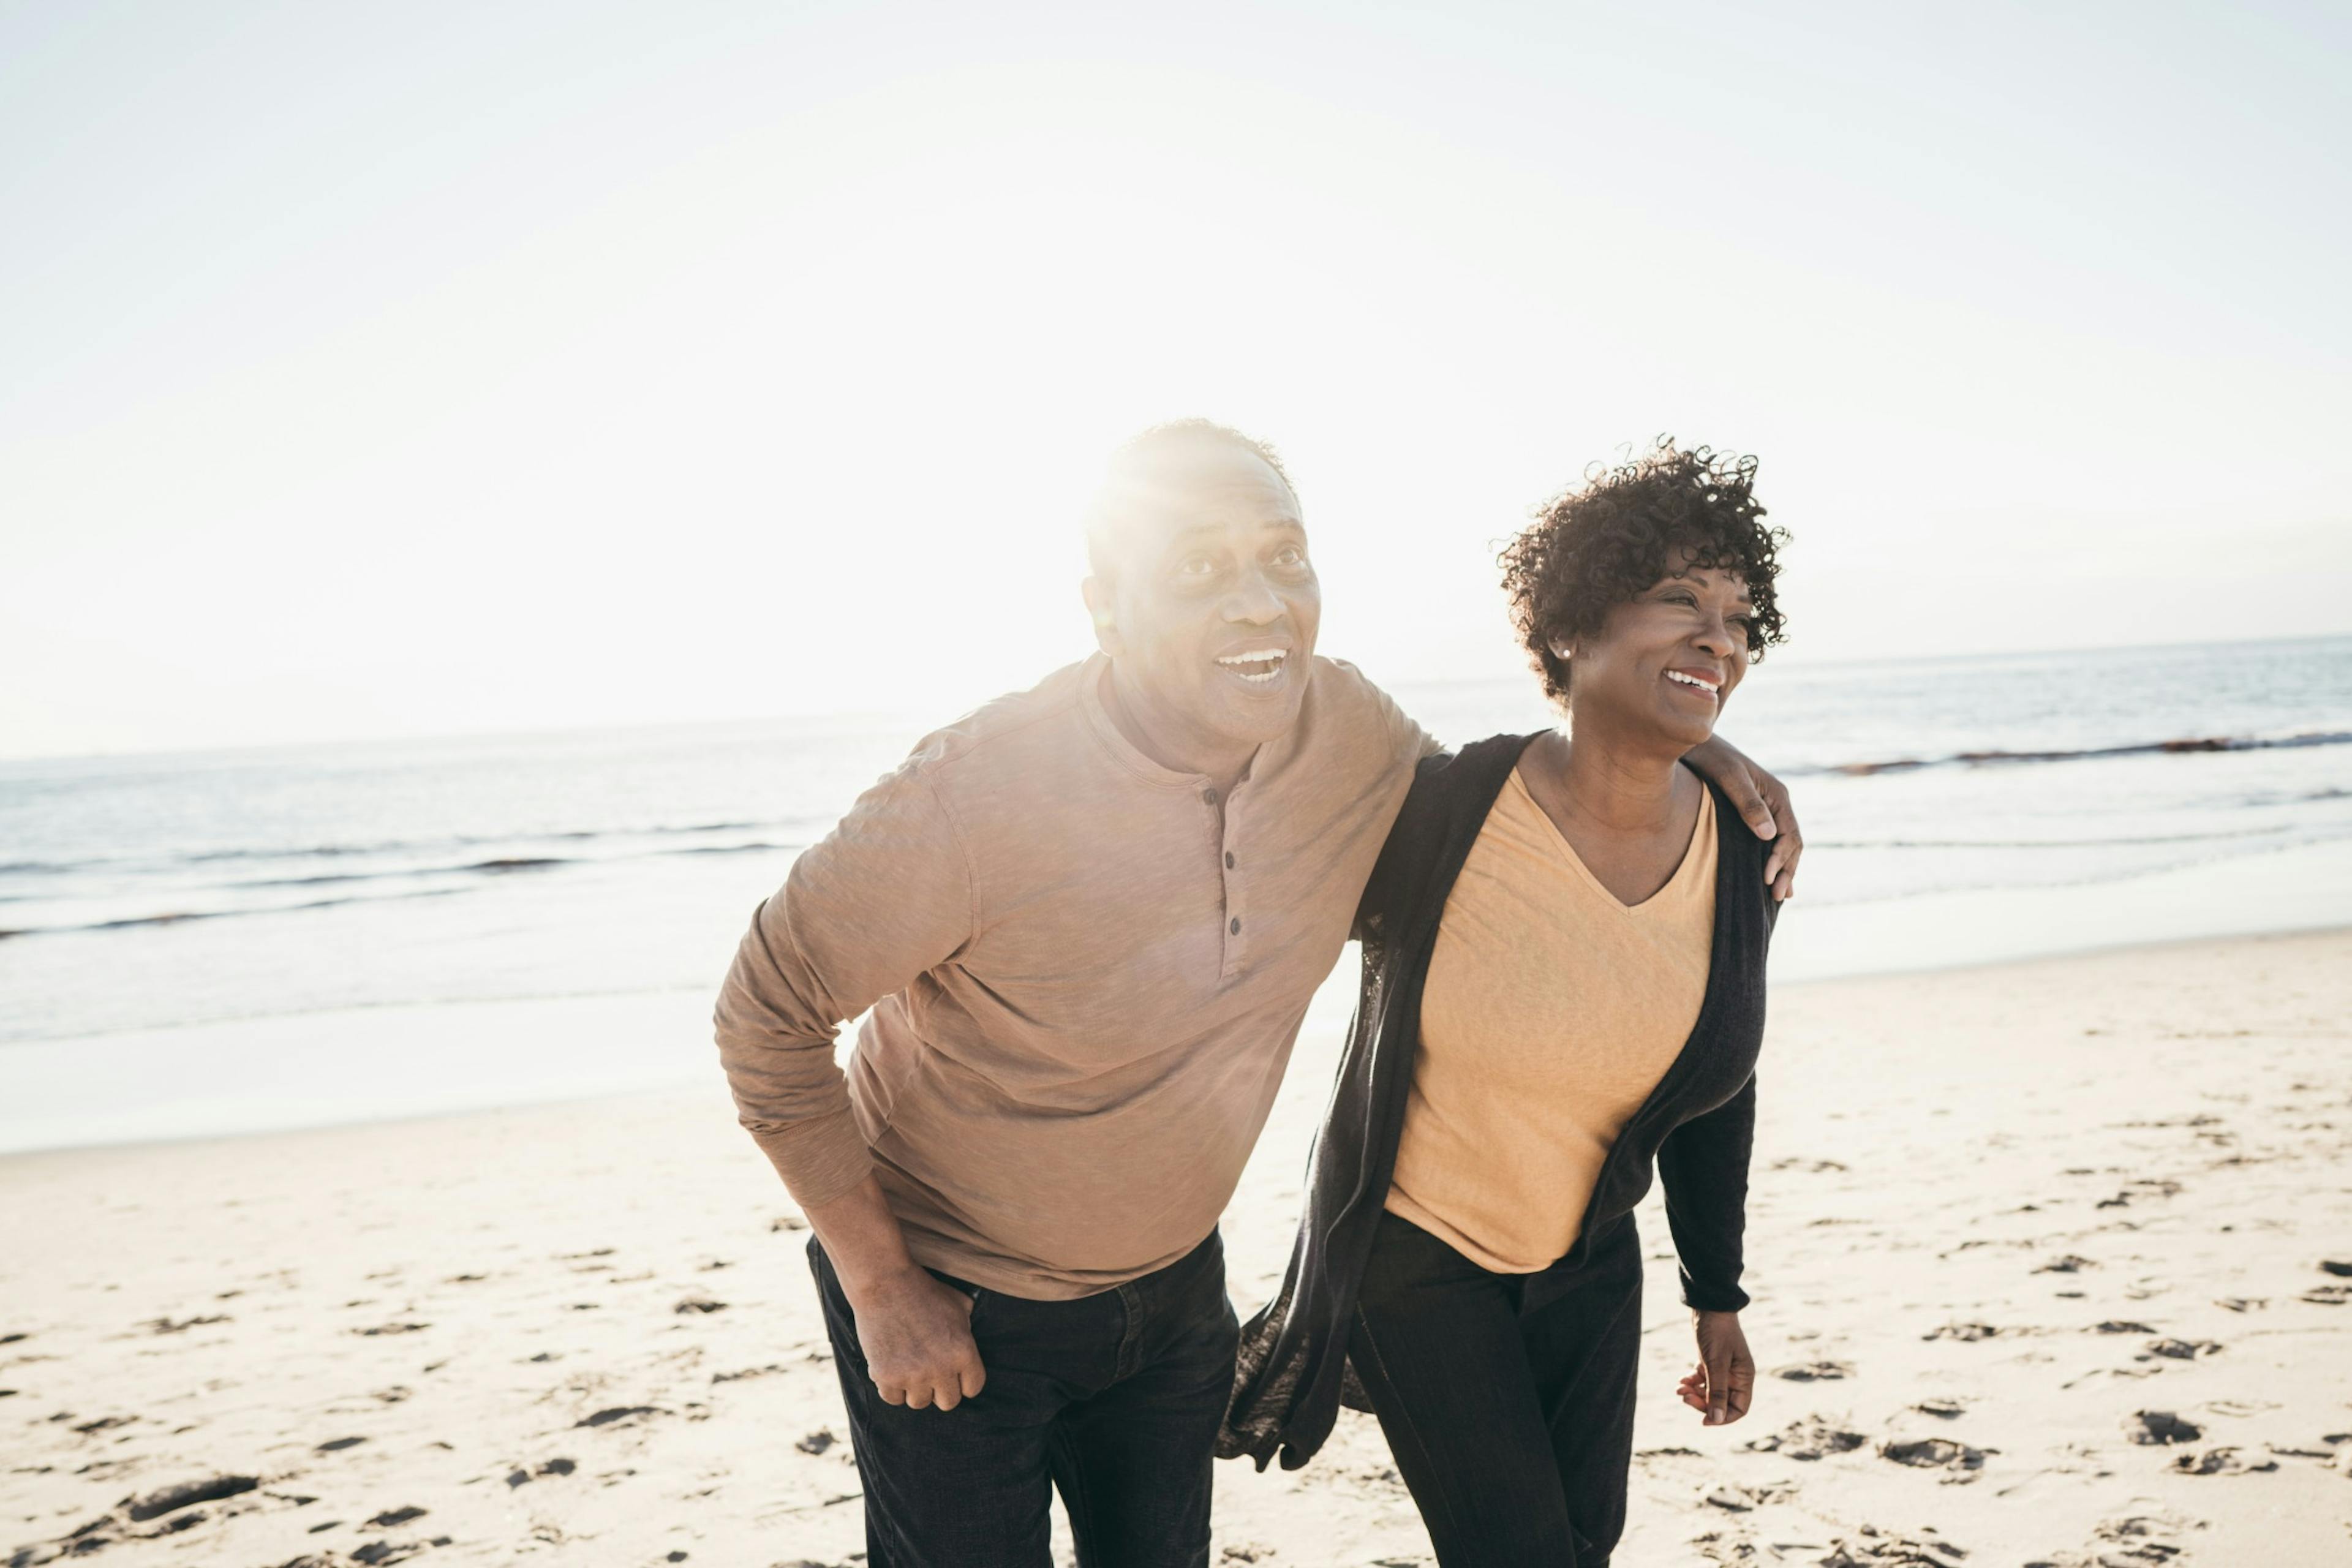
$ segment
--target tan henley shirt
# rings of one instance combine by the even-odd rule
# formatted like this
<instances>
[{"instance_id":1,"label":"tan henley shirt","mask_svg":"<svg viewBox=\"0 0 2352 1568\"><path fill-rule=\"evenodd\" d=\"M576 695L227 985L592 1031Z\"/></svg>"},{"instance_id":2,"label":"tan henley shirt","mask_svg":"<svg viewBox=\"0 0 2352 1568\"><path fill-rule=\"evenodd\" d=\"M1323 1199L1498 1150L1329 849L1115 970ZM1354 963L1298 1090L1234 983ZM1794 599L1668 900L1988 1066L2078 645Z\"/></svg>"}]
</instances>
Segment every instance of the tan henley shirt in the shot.
<instances>
[{"instance_id":1,"label":"tan henley shirt","mask_svg":"<svg viewBox=\"0 0 2352 1568\"><path fill-rule=\"evenodd\" d=\"M1128 742L1103 705L1099 654L929 736L793 866L782 890L761 904L723 988L715 1016L719 1050L742 1120L802 1205L822 1205L876 1173L916 1259L989 1288L1044 1300L1092 1294L1174 1262L1213 1228L1267 1115L1308 1002L1344 947L1360 893L1430 739L1351 665L1315 658L1297 727L1259 750L1244 780L1221 800L1206 777L1162 768ZM837 1026L870 1007L845 1074L835 1062Z\"/></svg>"}]
</instances>

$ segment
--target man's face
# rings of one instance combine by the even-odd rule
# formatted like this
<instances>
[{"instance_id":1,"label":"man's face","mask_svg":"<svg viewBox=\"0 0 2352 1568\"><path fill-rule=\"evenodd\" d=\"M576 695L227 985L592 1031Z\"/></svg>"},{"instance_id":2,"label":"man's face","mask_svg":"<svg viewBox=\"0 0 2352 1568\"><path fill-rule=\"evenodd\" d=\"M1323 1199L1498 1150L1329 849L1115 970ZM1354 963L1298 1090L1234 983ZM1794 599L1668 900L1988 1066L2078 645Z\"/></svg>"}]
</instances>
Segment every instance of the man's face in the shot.
<instances>
[{"instance_id":1,"label":"man's face","mask_svg":"<svg viewBox=\"0 0 2352 1568\"><path fill-rule=\"evenodd\" d=\"M1086 590L1101 645L1119 666L1121 679L1152 706L1159 717L1216 742L1261 744L1289 731L1297 720L1319 622L1319 590L1297 500L1276 472L1251 453L1218 448L1200 453L1133 510L1113 541L1108 576L1089 579Z\"/></svg>"}]
</instances>

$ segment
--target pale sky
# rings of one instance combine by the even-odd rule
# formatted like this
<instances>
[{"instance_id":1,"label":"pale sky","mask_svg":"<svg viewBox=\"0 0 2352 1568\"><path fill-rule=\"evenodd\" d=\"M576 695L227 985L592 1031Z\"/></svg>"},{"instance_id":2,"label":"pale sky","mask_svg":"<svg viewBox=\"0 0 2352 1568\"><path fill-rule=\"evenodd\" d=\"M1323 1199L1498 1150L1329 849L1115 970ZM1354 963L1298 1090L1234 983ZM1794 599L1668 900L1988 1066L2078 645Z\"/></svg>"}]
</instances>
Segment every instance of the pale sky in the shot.
<instances>
[{"instance_id":1,"label":"pale sky","mask_svg":"<svg viewBox=\"0 0 2352 1568\"><path fill-rule=\"evenodd\" d=\"M0 10L0 755L890 708L944 717L1087 651L1075 515L1108 446L1154 419L1204 413L1272 439L1297 477L1326 585L1323 648L1396 681L1517 671L1495 588L1494 546L1589 462L1661 432L1759 455L1759 493L1796 538L1783 574L1793 662L2352 631L2351 11L2336 5L117 5L60 0Z\"/></svg>"}]
</instances>

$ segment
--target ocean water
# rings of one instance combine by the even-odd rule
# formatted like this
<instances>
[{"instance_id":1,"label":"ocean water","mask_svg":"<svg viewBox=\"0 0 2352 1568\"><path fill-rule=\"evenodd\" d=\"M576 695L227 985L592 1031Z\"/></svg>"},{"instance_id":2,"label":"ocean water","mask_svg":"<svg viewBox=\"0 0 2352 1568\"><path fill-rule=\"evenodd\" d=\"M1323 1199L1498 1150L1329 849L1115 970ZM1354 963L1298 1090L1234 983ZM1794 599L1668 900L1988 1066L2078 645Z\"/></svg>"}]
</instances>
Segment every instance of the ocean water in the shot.
<instances>
[{"instance_id":1,"label":"ocean water","mask_svg":"<svg viewBox=\"0 0 2352 1568\"><path fill-rule=\"evenodd\" d=\"M0 763L0 1086L13 1051L101 1037L369 1009L713 990L751 910L808 843L942 714L620 730L182 755ZM2352 638L1829 666L1766 661L1732 700L1723 730L1794 788L1807 843L1797 906L1813 924L1807 973L1948 962L1978 952L1953 926L2021 919L2042 943L2101 946L2101 931L2030 917L2039 897L2108 889L2107 910L2130 910L2134 889L2216 868L2233 894L2189 897L2155 935L2262 928L2261 901L2336 867L2352 846ZM1533 678L1391 687L1408 710L1449 742L1545 723ZM2339 907L2298 892L2294 910L2352 920L2352 889Z\"/></svg>"}]
</instances>

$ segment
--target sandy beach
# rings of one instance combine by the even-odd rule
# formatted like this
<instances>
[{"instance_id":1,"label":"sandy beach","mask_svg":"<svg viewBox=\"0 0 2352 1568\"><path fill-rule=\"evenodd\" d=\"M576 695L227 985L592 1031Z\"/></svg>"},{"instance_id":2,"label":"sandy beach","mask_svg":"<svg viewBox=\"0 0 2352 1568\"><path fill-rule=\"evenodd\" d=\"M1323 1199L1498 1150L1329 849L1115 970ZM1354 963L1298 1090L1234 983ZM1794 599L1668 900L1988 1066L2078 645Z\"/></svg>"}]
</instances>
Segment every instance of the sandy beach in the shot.
<instances>
[{"instance_id":1,"label":"sandy beach","mask_svg":"<svg viewBox=\"0 0 2352 1568\"><path fill-rule=\"evenodd\" d=\"M1767 1375L1746 1423L1706 1430L1671 1395L1690 1344L1655 1195L1642 1217L1652 1262L1633 1521L1620 1568L1698 1563L2106 1565L2181 1563L2318 1568L2352 1553L2352 931L2146 948L1990 968L1788 985L1775 992L1751 1207L1748 1331ZM726 1107L714 1064L709 1089L265 1136L13 1155L0 1163L0 1562L219 1564L234 1568L432 1561L835 1565L859 1561L858 1486L803 1258L802 1222ZM1316 1464L1295 1474L1220 1468L1216 1553L1226 1563L1399 1564L1429 1562L1426 1540L1370 1420L1350 1415ZM1286 1255L1303 1159L1344 1023L1345 984L1320 997L1272 1123L1226 1219L1234 1294L1245 1310L1268 1291Z\"/></svg>"}]
</instances>

